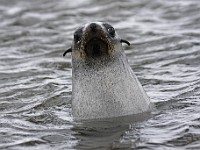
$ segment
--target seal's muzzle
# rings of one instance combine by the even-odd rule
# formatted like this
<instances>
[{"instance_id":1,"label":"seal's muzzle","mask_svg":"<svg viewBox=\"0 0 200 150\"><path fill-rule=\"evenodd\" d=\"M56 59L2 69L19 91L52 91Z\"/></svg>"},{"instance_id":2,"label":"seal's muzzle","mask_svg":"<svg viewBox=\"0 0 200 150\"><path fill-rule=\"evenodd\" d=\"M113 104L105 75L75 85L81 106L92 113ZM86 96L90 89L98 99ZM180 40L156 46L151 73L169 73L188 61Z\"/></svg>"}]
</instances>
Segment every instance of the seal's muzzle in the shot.
<instances>
[{"instance_id":1,"label":"seal's muzzle","mask_svg":"<svg viewBox=\"0 0 200 150\"><path fill-rule=\"evenodd\" d=\"M104 41L97 37L93 37L95 38L90 38L92 39L88 41L90 42L87 42L85 47L85 51L87 55L87 56L96 57L103 56L101 55L107 54L108 46L108 44Z\"/></svg>"},{"instance_id":2,"label":"seal's muzzle","mask_svg":"<svg viewBox=\"0 0 200 150\"><path fill-rule=\"evenodd\" d=\"M108 53L108 42L106 36L106 34L102 28L102 27L97 24L93 23L91 23L86 29L85 38L86 44L85 42L84 48L85 52L88 57L90 57L94 58L102 56Z\"/></svg>"}]
</instances>

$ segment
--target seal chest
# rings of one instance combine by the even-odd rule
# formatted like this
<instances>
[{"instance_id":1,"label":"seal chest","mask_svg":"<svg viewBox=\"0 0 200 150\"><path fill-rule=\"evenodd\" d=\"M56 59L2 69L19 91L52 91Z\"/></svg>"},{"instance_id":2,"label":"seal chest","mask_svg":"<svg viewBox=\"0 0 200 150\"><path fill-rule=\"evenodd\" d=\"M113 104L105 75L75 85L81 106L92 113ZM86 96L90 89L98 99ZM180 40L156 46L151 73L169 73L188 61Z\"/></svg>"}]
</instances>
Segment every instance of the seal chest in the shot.
<instances>
[{"instance_id":1,"label":"seal chest","mask_svg":"<svg viewBox=\"0 0 200 150\"><path fill-rule=\"evenodd\" d=\"M106 23L98 22L94 22L77 29L74 34L74 39L72 45L72 47L65 52L64 55L68 52L72 52L72 112L75 119L78 120L97 119L102 118L117 117L124 116L141 113L149 111L151 103L145 92L142 87L137 78L134 74L128 62L122 47L122 42L129 44L129 42L120 38L117 34L112 26Z\"/></svg>"}]
</instances>

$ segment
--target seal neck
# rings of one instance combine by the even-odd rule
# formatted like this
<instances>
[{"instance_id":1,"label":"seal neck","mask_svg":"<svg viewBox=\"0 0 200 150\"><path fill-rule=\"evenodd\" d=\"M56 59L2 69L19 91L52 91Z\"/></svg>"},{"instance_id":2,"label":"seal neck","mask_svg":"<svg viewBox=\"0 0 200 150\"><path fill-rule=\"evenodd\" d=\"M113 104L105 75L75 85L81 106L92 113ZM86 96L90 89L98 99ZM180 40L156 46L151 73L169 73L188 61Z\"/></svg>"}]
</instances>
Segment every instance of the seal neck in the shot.
<instances>
[{"instance_id":1,"label":"seal neck","mask_svg":"<svg viewBox=\"0 0 200 150\"><path fill-rule=\"evenodd\" d=\"M96 72L100 71L100 72L108 70L116 67L123 68L126 63L128 66L127 58L126 60L125 54L121 53L118 53L112 56L106 56L96 59L85 59L84 61L82 60L72 60L73 70L73 75L75 75L79 72L83 74L83 73L86 74L89 72Z\"/></svg>"}]
</instances>

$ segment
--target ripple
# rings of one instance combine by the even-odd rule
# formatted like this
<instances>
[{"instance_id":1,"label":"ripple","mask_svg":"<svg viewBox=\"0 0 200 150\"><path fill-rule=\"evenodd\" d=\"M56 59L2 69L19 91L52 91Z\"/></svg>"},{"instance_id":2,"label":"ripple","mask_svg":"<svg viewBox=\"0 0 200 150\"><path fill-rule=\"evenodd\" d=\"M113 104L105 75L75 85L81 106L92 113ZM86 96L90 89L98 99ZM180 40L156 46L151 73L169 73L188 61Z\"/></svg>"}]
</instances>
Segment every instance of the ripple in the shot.
<instances>
[{"instance_id":1,"label":"ripple","mask_svg":"<svg viewBox=\"0 0 200 150\"><path fill-rule=\"evenodd\" d=\"M53 149L97 149L199 149L200 133L199 134L200 120L199 113L200 109L199 105L200 93L200 73L199 69L200 59L200 35L200 29L199 25L200 21L200 3L195 0L187 1L183 0L171 1L156 0L126 1L91 1L79 0L75 2L70 0L61 0L57 1L41 0L30 1L22 0L1 0L0 5L0 85L0 149ZM152 112L153 116L146 117L149 119L133 120L125 121L121 119L102 122L79 123L74 121L71 114L71 95L72 85L71 76L72 72L71 65L71 56L62 57L63 52L71 45L74 30L81 24L88 22L99 20L109 22L114 26L121 37L131 42L131 47L124 46L124 48L131 66L141 82L148 95L157 106L157 110Z\"/></svg>"}]
</instances>

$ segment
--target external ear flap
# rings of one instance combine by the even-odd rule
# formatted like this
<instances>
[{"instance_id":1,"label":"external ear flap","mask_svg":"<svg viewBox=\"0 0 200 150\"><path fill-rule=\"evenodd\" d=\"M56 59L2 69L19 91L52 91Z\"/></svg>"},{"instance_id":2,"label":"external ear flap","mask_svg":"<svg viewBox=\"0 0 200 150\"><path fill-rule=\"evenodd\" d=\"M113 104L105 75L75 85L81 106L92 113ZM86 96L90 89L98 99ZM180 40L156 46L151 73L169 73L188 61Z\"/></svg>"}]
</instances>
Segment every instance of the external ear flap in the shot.
<instances>
[{"instance_id":1,"label":"external ear flap","mask_svg":"<svg viewBox=\"0 0 200 150\"><path fill-rule=\"evenodd\" d=\"M121 39L120 42L122 43L126 43L129 47L130 45L130 44L127 40Z\"/></svg>"},{"instance_id":2,"label":"external ear flap","mask_svg":"<svg viewBox=\"0 0 200 150\"><path fill-rule=\"evenodd\" d=\"M72 48L67 49L63 54L63 58L67 53L72 52Z\"/></svg>"}]
</instances>

